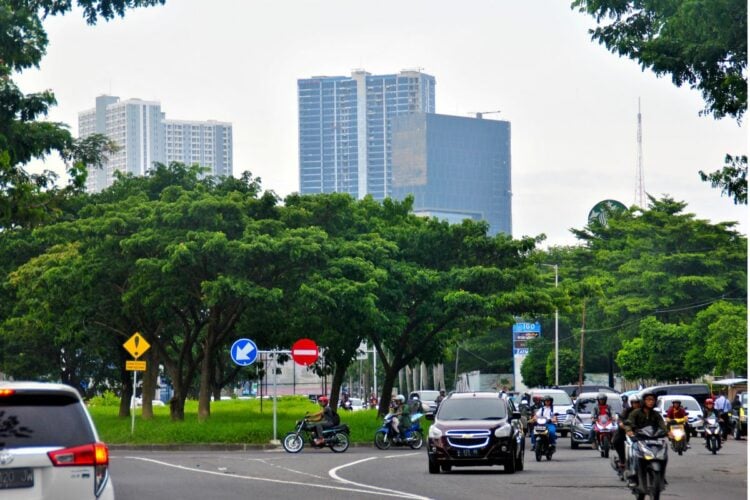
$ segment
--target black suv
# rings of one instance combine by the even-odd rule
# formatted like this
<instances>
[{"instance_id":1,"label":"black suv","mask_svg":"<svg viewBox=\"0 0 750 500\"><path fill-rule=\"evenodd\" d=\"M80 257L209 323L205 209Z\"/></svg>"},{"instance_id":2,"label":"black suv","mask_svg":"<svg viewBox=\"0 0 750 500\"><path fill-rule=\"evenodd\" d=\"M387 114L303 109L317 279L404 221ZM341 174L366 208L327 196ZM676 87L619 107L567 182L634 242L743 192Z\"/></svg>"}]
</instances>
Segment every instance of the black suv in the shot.
<instances>
[{"instance_id":1,"label":"black suv","mask_svg":"<svg viewBox=\"0 0 750 500\"><path fill-rule=\"evenodd\" d=\"M427 415L428 420L435 420L428 430L428 469L431 474L450 471L453 466L474 466L503 465L507 474L523 470L525 445L520 413L516 412L511 401L500 397L497 392L469 392L467 393L452 393L442 401L435 415Z\"/></svg>"}]
</instances>

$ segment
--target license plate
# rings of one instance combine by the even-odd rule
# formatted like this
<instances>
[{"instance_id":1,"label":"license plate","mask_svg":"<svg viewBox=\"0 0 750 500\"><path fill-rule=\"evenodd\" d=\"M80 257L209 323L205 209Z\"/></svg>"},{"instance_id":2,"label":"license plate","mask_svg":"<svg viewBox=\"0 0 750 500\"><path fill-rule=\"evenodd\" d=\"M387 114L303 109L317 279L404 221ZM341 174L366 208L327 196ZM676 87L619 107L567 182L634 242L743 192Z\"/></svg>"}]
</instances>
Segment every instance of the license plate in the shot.
<instances>
[{"instance_id":1,"label":"license plate","mask_svg":"<svg viewBox=\"0 0 750 500\"><path fill-rule=\"evenodd\" d=\"M31 468L12 468L8 469L0 469L0 489L22 488L33 487L34 483L33 472Z\"/></svg>"},{"instance_id":2,"label":"license plate","mask_svg":"<svg viewBox=\"0 0 750 500\"><path fill-rule=\"evenodd\" d=\"M475 457L479 456L479 450L477 449L458 449L456 454L460 457Z\"/></svg>"}]
</instances>

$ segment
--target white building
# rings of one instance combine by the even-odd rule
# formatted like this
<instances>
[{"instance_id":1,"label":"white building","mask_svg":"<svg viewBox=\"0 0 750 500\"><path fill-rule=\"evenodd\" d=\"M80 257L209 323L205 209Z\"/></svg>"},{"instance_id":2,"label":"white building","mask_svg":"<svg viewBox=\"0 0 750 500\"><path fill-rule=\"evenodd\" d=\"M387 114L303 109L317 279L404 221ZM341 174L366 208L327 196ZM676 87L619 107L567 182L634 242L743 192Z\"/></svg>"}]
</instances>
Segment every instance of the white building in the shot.
<instances>
[{"instance_id":1,"label":"white building","mask_svg":"<svg viewBox=\"0 0 750 500\"><path fill-rule=\"evenodd\" d=\"M114 181L114 172L119 171L143 176L153 166L154 162L166 163L178 161L191 165L196 163L209 169L209 175L232 176L232 127L230 123L211 121L207 122L166 120L159 102L136 99L121 100L115 96L103 95L96 97L96 107L79 113L79 137L83 138L94 133L105 134L120 146L120 150L109 157L102 169L92 168L89 172L86 188L90 192L98 192L110 186Z\"/></svg>"}]
</instances>

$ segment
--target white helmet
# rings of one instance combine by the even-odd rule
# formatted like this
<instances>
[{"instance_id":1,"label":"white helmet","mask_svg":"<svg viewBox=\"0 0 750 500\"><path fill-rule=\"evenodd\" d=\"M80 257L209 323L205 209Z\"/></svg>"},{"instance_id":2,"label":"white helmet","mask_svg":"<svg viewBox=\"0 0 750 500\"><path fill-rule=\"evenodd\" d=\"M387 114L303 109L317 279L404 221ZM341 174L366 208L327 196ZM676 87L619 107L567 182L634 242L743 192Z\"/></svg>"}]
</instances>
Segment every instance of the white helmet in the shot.
<instances>
[{"instance_id":1,"label":"white helmet","mask_svg":"<svg viewBox=\"0 0 750 500\"><path fill-rule=\"evenodd\" d=\"M406 400L404 395L400 394L396 396L396 401L397 399L400 403L404 403L405 401Z\"/></svg>"}]
</instances>

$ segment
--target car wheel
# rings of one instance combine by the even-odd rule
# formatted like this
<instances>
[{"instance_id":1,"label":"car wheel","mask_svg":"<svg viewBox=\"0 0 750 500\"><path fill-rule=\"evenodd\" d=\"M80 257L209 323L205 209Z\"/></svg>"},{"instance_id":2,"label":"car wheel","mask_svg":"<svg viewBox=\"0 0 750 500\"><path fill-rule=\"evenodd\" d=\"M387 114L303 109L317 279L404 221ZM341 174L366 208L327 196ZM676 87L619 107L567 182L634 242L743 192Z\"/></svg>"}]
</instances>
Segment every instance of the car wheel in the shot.
<instances>
[{"instance_id":1,"label":"car wheel","mask_svg":"<svg viewBox=\"0 0 750 500\"><path fill-rule=\"evenodd\" d=\"M452 470L452 466L449 464L444 464L440 466L442 472L449 472Z\"/></svg>"},{"instance_id":2,"label":"car wheel","mask_svg":"<svg viewBox=\"0 0 750 500\"><path fill-rule=\"evenodd\" d=\"M525 448L521 448L518 458L516 460L516 471L523 471L524 469L524 464Z\"/></svg>"},{"instance_id":3,"label":"car wheel","mask_svg":"<svg viewBox=\"0 0 750 500\"><path fill-rule=\"evenodd\" d=\"M570 445L571 449L578 449L580 444L573 440L572 436L571 439Z\"/></svg>"},{"instance_id":4,"label":"car wheel","mask_svg":"<svg viewBox=\"0 0 750 500\"><path fill-rule=\"evenodd\" d=\"M431 459L428 459L428 470L430 474L438 474L440 471L440 467L437 463L437 462Z\"/></svg>"},{"instance_id":5,"label":"car wheel","mask_svg":"<svg viewBox=\"0 0 750 500\"><path fill-rule=\"evenodd\" d=\"M510 458L504 462L504 472L508 474L513 474L516 472L517 468L517 463L515 458L515 454L512 454Z\"/></svg>"}]
</instances>

